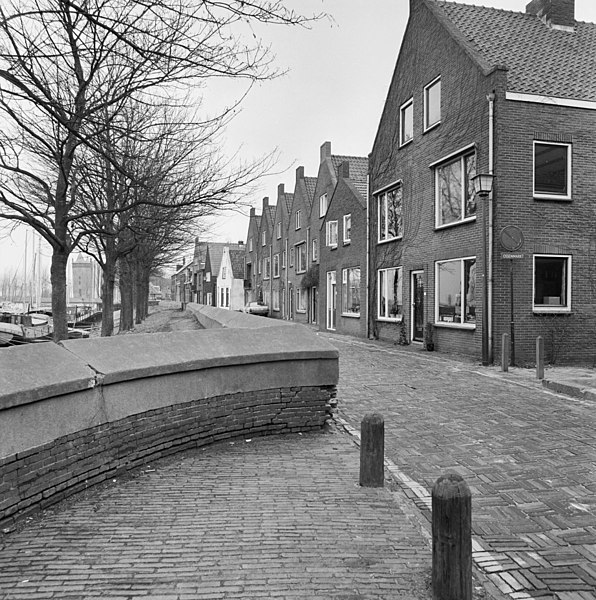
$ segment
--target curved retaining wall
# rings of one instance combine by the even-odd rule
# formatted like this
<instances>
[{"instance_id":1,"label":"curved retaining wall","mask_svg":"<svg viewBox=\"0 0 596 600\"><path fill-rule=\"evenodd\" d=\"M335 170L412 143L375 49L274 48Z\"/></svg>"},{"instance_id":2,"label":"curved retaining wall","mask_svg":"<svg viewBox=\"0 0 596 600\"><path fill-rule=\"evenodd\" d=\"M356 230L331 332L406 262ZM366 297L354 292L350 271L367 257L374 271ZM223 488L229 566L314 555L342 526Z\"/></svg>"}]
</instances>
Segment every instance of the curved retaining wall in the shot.
<instances>
[{"instance_id":1,"label":"curved retaining wall","mask_svg":"<svg viewBox=\"0 0 596 600\"><path fill-rule=\"evenodd\" d=\"M132 335L28 345L0 350L0 526L54 503L89 486L156 458L230 437L301 431L322 428L331 413L338 376L338 351L303 326L196 305L188 306L204 326L220 328L196 331ZM235 319L242 323L231 328L229 322Z\"/></svg>"}]
</instances>

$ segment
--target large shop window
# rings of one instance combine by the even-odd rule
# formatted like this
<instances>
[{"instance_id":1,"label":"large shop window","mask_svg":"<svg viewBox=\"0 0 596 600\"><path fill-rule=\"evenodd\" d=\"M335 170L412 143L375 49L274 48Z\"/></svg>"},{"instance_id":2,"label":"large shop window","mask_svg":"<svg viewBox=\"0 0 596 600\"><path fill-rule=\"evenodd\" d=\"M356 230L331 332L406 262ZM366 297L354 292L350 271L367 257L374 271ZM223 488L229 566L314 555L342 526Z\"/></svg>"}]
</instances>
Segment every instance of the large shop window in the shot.
<instances>
[{"instance_id":1,"label":"large shop window","mask_svg":"<svg viewBox=\"0 0 596 600\"><path fill-rule=\"evenodd\" d=\"M436 203L436 226L439 227L458 223L476 217L476 202L472 180L476 173L476 158L475 153L469 153L435 167Z\"/></svg>"},{"instance_id":2,"label":"large shop window","mask_svg":"<svg viewBox=\"0 0 596 600\"><path fill-rule=\"evenodd\" d=\"M378 205L378 241L381 242L403 237L402 191L402 185L378 195L377 199Z\"/></svg>"},{"instance_id":3,"label":"large shop window","mask_svg":"<svg viewBox=\"0 0 596 600\"><path fill-rule=\"evenodd\" d=\"M457 325L463 327L475 327L476 321L476 261L474 257L436 262L436 323L443 324Z\"/></svg>"},{"instance_id":4,"label":"large shop window","mask_svg":"<svg viewBox=\"0 0 596 600\"><path fill-rule=\"evenodd\" d=\"M396 268L382 269L378 271L378 319L381 320L402 322L403 316L403 288L402 267Z\"/></svg>"},{"instance_id":5,"label":"large shop window","mask_svg":"<svg viewBox=\"0 0 596 600\"><path fill-rule=\"evenodd\" d=\"M360 267L355 267L353 268L347 268L342 270L342 314L353 316L360 316Z\"/></svg>"},{"instance_id":6,"label":"large shop window","mask_svg":"<svg viewBox=\"0 0 596 600\"><path fill-rule=\"evenodd\" d=\"M571 144L534 142L534 196L538 198L553 199L571 199Z\"/></svg>"},{"instance_id":7,"label":"large shop window","mask_svg":"<svg viewBox=\"0 0 596 600\"><path fill-rule=\"evenodd\" d=\"M570 290L571 282L571 256L551 255L534 255L534 298L533 309L537 312L569 312L571 308Z\"/></svg>"}]
</instances>

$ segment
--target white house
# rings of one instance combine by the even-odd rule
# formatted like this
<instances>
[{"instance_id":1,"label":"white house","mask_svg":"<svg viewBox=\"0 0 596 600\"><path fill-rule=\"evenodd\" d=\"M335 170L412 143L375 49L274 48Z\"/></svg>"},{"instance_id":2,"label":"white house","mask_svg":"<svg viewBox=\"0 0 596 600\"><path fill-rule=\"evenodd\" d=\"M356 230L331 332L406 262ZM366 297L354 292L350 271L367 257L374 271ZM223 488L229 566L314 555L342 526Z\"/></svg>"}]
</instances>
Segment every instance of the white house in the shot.
<instances>
[{"instance_id":1,"label":"white house","mask_svg":"<svg viewBox=\"0 0 596 600\"><path fill-rule=\"evenodd\" d=\"M230 310L241 310L244 305L244 249L236 249L226 246L223 250L223 254L217 279L217 306L221 308L226 308Z\"/></svg>"}]
</instances>

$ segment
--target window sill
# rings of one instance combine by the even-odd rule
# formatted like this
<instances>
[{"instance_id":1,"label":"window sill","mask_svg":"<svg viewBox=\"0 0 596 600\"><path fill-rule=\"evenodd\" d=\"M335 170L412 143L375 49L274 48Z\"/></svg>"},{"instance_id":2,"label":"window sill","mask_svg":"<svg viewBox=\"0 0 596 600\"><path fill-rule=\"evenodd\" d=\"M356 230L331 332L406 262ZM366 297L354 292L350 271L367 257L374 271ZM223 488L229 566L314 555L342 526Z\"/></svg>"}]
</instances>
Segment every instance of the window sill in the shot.
<instances>
[{"instance_id":1,"label":"window sill","mask_svg":"<svg viewBox=\"0 0 596 600\"><path fill-rule=\"evenodd\" d=\"M434 323L434 327L450 329L476 330L476 323L453 323L440 321Z\"/></svg>"},{"instance_id":2,"label":"window sill","mask_svg":"<svg viewBox=\"0 0 596 600\"><path fill-rule=\"evenodd\" d=\"M440 124L441 126L441 121L439 121L437 122L432 124L427 127L423 130L423 135L433 130L439 126Z\"/></svg>"},{"instance_id":3,"label":"window sill","mask_svg":"<svg viewBox=\"0 0 596 600\"><path fill-rule=\"evenodd\" d=\"M351 244L351 240L344 240L343 243L344 246L350 245Z\"/></svg>"},{"instance_id":4,"label":"window sill","mask_svg":"<svg viewBox=\"0 0 596 600\"><path fill-rule=\"evenodd\" d=\"M401 236L399 236L386 239L382 240L378 240L377 243L379 245L388 243L396 241L400 241L403 240L403 235Z\"/></svg>"},{"instance_id":5,"label":"window sill","mask_svg":"<svg viewBox=\"0 0 596 600\"><path fill-rule=\"evenodd\" d=\"M341 316L344 317L349 318L353 318L357 319L360 318L360 313L341 313Z\"/></svg>"},{"instance_id":6,"label":"window sill","mask_svg":"<svg viewBox=\"0 0 596 600\"><path fill-rule=\"evenodd\" d=\"M302 310L296 309L296 312L302 314L306 314L306 309Z\"/></svg>"},{"instance_id":7,"label":"window sill","mask_svg":"<svg viewBox=\"0 0 596 600\"><path fill-rule=\"evenodd\" d=\"M454 227L465 224L471 223L477 220L476 214L474 216L454 222L446 224L441 225L439 224L435 224L435 231L438 231Z\"/></svg>"},{"instance_id":8,"label":"window sill","mask_svg":"<svg viewBox=\"0 0 596 600\"><path fill-rule=\"evenodd\" d=\"M407 146L413 142L414 140L413 136L412 138L402 142L400 142L399 149L401 149Z\"/></svg>"},{"instance_id":9,"label":"window sill","mask_svg":"<svg viewBox=\"0 0 596 600\"><path fill-rule=\"evenodd\" d=\"M399 323L403 322L403 314L399 316L394 318L384 317L377 317L377 321L384 322Z\"/></svg>"},{"instance_id":10,"label":"window sill","mask_svg":"<svg viewBox=\"0 0 596 600\"><path fill-rule=\"evenodd\" d=\"M533 193L533 200L549 200L554 201L571 202L573 198L569 195L545 194L541 194Z\"/></svg>"},{"instance_id":11,"label":"window sill","mask_svg":"<svg viewBox=\"0 0 596 600\"><path fill-rule=\"evenodd\" d=\"M533 314L571 314L571 307L553 306L533 306Z\"/></svg>"}]
</instances>

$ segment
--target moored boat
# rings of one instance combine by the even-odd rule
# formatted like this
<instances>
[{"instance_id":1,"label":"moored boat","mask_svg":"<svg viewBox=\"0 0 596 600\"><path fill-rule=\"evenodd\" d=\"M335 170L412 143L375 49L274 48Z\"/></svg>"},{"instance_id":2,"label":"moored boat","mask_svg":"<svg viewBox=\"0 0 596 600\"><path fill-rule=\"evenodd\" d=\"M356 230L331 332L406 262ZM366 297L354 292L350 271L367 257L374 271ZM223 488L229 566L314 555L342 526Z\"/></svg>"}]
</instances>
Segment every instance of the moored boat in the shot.
<instances>
[{"instance_id":1,"label":"moored boat","mask_svg":"<svg viewBox=\"0 0 596 600\"><path fill-rule=\"evenodd\" d=\"M52 334L53 330L51 319L48 315L33 313L28 314L8 312L0 312L0 345L11 345L39 341L50 338Z\"/></svg>"}]
</instances>

